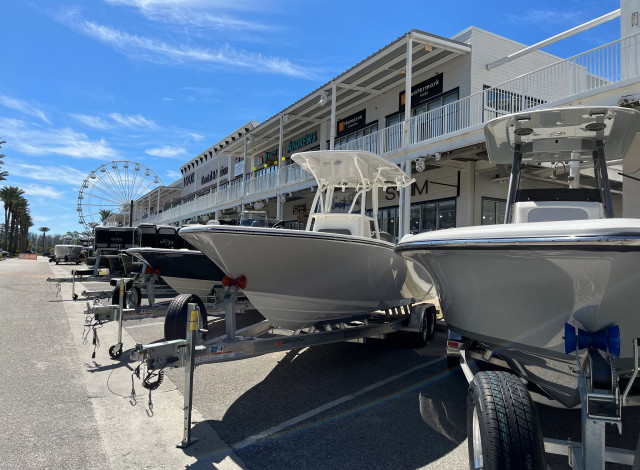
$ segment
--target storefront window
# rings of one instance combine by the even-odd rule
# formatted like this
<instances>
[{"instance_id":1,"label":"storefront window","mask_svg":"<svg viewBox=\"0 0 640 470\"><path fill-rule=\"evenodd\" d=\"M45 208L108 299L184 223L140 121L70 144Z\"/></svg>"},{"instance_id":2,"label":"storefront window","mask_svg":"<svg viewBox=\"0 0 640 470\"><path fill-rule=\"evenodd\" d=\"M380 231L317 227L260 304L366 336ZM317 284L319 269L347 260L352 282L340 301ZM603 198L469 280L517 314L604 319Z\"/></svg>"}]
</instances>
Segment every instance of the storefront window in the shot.
<instances>
[{"instance_id":1,"label":"storefront window","mask_svg":"<svg viewBox=\"0 0 640 470\"><path fill-rule=\"evenodd\" d=\"M359 150L370 151L376 154L377 150L377 141L375 133L378 131L378 123L376 122L353 133L335 139L335 144L334 145L336 149L349 150Z\"/></svg>"},{"instance_id":2,"label":"storefront window","mask_svg":"<svg viewBox=\"0 0 640 470\"><path fill-rule=\"evenodd\" d=\"M433 201L412 205L411 210L410 232L414 234L429 231L456 227L456 202L454 198L449 200Z\"/></svg>"},{"instance_id":3,"label":"storefront window","mask_svg":"<svg viewBox=\"0 0 640 470\"><path fill-rule=\"evenodd\" d=\"M383 208L378 211L378 218L379 230L385 232L389 233L393 238L397 240L399 232L399 211L398 207L392 207L388 208Z\"/></svg>"},{"instance_id":4,"label":"storefront window","mask_svg":"<svg viewBox=\"0 0 640 470\"><path fill-rule=\"evenodd\" d=\"M506 202L505 200L482 197L482 216L481 225L501 224L504 223L506 208Z\"/></svg>"}]
</instances>

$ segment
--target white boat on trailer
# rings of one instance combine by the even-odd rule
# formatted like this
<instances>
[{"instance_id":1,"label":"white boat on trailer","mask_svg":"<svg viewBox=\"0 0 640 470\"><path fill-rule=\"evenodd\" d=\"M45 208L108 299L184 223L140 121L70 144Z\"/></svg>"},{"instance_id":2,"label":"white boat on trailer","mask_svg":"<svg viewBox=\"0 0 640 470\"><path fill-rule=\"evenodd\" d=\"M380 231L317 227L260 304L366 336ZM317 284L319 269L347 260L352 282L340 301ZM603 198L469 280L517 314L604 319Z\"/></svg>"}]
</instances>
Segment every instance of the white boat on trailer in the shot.
<instances>
[{"instance_id":1,"label":"white boat on trailer","mask_svg":"<svg viewBox=\"0 0 640 470\"><path fill-rule=\"evenodd\" d=\"M216 225L183 227L179 234L208 257L232 278L245 277L247 282L243 292L264 317L281 328L298 330L341 321L365 318L375 311L411 305L424 299L431 287L429 276L423 268L402 258L393 251L394 244L389 235L380 231L377 218L379 190L389 187L403 187L413 182L397 165L371 153L351 151L314 151L294 154L292 160L314 175L318 185L306 230ZM350 199L346 212L337 211L334 196L338 194ZM371 197L372 216L366 215L367 194Z\"/></svg>"},{"instance_id":2,"label":"white boat on trailer","mask_svg":"<svg viewBox=\"0 0 640 470\"><path fill-rule=\"evenodd\" d=\"M83 246L81 245L65 244L54 245L54 252L55 264L59 264L61 262L68 263L72 263L79 264L81 261Z\"/></svg>"},{"instance_id":3,"label":"white boat on trailer","mask_svg":"<svg viewBox=\"0 0 640 470\"><path fill-rule=\"evenodd\" d=\"M446 323L462 345L462 367L470 383L468 421L470 467L480 469L489 457L518 466L527 462L533 468L543 468L543 443L528 391L550 404L555 402L568 407L582 405L583 443L570 445L569 453L574 463L590 468L605 468L604 423L615 423L621 431L621 415L638 371L640 318L634 308L640 301L640 219L614 218L606 161L624 158L640 127L640 112L616 107L576 107L534 111L498 118L484 126L489 158L494 164L512 164L505 224L451 229L409 236L396 246L396 252L424 266L432 275ZM518 191L522 168L529 163L592 161L597 191L578 189ZM500 413L495 404L502 402L508 439L494 433L491 423L501 423ZM567 454L566 446L546 440L545 450ZM503 366L523 379L513 381L513 375L491 366ZM633 462L633 452L622 453L621 462ZM507 409L514 407L524 410L521 415Z\"/></svg>"}]
</instances>

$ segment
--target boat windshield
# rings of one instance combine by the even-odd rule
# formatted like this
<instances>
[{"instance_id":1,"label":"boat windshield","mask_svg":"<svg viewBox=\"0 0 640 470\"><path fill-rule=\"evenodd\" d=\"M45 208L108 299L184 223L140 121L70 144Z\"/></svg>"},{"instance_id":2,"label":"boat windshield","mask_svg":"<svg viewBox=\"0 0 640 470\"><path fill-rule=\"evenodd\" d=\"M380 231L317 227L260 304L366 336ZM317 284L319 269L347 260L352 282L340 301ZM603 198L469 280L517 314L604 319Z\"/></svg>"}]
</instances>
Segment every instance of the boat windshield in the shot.
<instances>
[{"instance_id":1,"label":"boat windshield","mask_svg":"<svg viewBox=\"0 0 640 470\"><path fill-rule=\"evenodd\" d=\"M264 211L246 211L241 214L239 225L243 226L260 227L269 227L269 217L268 212Z\"/></svg>"}]
</instances>

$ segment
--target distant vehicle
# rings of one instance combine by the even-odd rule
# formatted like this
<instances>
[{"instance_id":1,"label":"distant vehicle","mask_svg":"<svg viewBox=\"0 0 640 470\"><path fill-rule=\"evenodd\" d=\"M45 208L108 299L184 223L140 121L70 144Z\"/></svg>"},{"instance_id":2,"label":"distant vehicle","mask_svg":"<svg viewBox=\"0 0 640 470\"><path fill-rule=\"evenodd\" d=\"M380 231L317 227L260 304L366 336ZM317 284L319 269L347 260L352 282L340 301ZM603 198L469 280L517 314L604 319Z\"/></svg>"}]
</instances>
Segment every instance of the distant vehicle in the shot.
<instances>
[{"instance_id":1,"label":"distant vehicle","mask_svg":"<svg viewBox=\"0 0 640 470\"><path fill-rule=\"evenodd\" d=\"M9 252L4 250L2 250L1 253L2 253L2 257L4 258L8 258L9 256Z\"/></svg>"},{"instance_id":2,"label":"distant vehicle","mask_svg":"<svg viewBox=\"0 0 640 470\"><path fill-rule=\"evenodd\" d=\"M42 253L42 256L45 257L50 257L51 255L51 253L47 251L46 251Z\"/></svg>"}]
</instances>

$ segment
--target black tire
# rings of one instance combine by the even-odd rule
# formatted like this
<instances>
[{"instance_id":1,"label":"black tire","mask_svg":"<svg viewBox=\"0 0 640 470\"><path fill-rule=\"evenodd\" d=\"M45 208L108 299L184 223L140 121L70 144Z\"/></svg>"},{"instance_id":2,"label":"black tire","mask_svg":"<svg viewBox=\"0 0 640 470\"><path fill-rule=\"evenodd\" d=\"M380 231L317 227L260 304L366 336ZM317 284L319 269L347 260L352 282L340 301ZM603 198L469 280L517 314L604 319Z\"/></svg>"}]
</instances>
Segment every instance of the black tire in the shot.
<instances>
[{"instance_id":1,"label":"black tire","mask_svg":"<svg viewBox=\"0 0 640 470\"><path fill-rule=\"evenodd\" d=\"M189 294L182 294L175 297L171 302L168 309L164 324L164 330L165 340L186 339L186 324L188 312L188 303L196 303L200 311L199 324L199 329L206 329L207 321L207 316L206 309L202 301L197 295ZM206 339L206 333L197 336L203 341Z\"/></svg>"},{"instance_id":2,"label":"black tire","mask_svg":"<svg viewBox=\"0 0 640 470\"><path fill-rule=\"evenodd\" d=\"M412 348L421 348L426 346L428 342L432 340L434 336L435 320L435 308L427 308L424 313L423 316L420 332L414 333L413 336Z\"/></svg>"},{"instance_id":3,"label":"black tire","mask_svg":"<svg viewBox=\"0 0 640 470\"><path fill-rule=\"evenodd\" d=\"M467 405L467 427L469 455L469 469L481 468L488 470L500 470L508 468L519 468L535 470L545 468L543 441L535 407L527 390L518 377L508 372L489 371L476 374L469 387Z\"/></svg>"},{"instance_id":4,"label":"black tire","mask_svg":"<svg viewBox=\"0 0 640 470\"><path fill-rule=\"evenodd\" d=\"M76 294L72 294L72 298L75 302L78 298L78 295Z\"/></svg>"},{"instance_id":5,"label":"black tire","mask_svg":"<svg viewBox=\"0 0 640 470\"><path fill-rule=\"evenodd\" d=\"M64 262L67 263L68 261L68 255L65 255L64 258Z\"/></svg>"},{"instance_id":6,"label":"black tire","mask_svg":"<svg viewBox=\"0 0 640 470\"><path fill-rule=\"evenodd\" d=\"M140 307L142 298L142 294L141 289L137 286L132 286L129 291L131 293L126 297L128 298L128 302L131 307L129 308L136 308Z\"/></svg>"},{"instance_id":7,"label":"black tire","mask_svg":"<svg viewBox=\"0 0 640 470\"><path fill-rule=\"evenodd\" d=\"M115 359L119 358L122 354L123 351L121 346L119 345L114 345L109 348L109 354L111 358Z\"/></svg>"}]
</instances>

